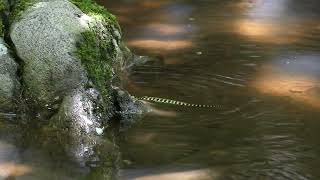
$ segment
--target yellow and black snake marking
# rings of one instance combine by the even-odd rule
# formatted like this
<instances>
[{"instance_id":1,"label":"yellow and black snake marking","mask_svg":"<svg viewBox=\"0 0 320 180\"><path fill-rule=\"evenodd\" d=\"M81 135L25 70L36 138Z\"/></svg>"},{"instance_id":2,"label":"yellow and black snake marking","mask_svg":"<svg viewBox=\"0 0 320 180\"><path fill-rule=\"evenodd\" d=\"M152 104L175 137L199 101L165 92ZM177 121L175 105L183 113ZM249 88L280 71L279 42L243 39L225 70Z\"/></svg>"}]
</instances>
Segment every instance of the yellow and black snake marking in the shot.
<instances>
[{"instance_id":1,"label":"yellow and black snake marking","mask_svg":"<svg viewBox=\"0 0 320 180\"><path fill-rule=\"evenodd\" d=\"M134 97L138 99L138 100L151 101L161 103L176 105L183 106L193 107L208 108L221 108L221 106L219 105L209 105L197 104L193 104L179 101L168 99L156 97L144 96L142 97Z\"/></svg>"}]
</instances>

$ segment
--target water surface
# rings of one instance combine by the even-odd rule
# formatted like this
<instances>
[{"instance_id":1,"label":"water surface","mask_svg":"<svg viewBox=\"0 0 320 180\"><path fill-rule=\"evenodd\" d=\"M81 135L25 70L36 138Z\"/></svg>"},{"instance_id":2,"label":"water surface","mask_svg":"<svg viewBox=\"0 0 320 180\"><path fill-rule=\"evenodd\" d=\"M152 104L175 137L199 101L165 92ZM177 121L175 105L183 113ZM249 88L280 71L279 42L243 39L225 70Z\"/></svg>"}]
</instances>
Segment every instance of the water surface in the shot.
<instances>
[{"instance_id":1,"label":"water surface","mask_svg":"<svg viewBox=\"0 0 320 180\"><path fill-rule=\"evenodd\" d=\"M136 54L154 57L155 61L134 68L128 78L127 88L134 96L155 96L200 104L219 104L223 106L222 110L184 107L151 103L155 111L147 116L132 128L119 135L120 146L123 158L122 179L135 179L139 180L152 179L277 179L320 179L320 144L318 140L320 129L320 85L320 2L316 0L301 1L297 0L178 0L123 0L113 1L101 0L99 1L117 16L122 27L126 43Z\"/></svg>"}]
</instances>

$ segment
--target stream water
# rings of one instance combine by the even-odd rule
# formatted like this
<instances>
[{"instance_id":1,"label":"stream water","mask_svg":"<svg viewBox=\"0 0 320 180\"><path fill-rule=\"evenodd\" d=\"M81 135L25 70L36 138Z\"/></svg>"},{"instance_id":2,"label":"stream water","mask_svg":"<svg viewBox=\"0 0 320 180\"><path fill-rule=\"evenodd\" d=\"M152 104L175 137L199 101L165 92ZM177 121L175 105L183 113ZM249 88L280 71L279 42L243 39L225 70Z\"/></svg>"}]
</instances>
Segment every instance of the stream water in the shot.
<instances>
[{"instance_id":1,"label":"stream water","mask_svg":"<svg viewBox=\"0 0 320 180\"><path fill-rule=\"evenodd\" d=\"M101 0L99 1L117 16L122 27L126 43L136 54L154 57L155 61L134 68L128 79L127 88L134 96L153 96L172 99L199 104L221 104L223 109L207 109L150 103L154 111L126 132L120 133L119 139L123 162L120 179L151 180L192 179L302 179L320 179L320 143L319 139L320 125L320 2L316 0L166 0L159 1L149 0L119 0L115 1Z\"/></svg>"},{"instance_id":2,"label":"stream water","mask_svg":"<svg viewBox=\"0 0 320 180\"><path fill-rule=\"evenodd\" d=\"M313 180L320 179L320 140L320 51L320 0L157 0L98 0L118 17L127 44L136 54L152 57L153 61L133 68L128 77L126 87L131 94L137 96L152 96L177 100L197 104L219 104L222 108L198 108L146 102L154 110L126 131L121 132L115 137L121 152L121 162L120 179L125 180L269 180ZM44 180L81 179L87 174L85 170L67 161L65 156L53 157L50 151L59 152L59 147L51 147L49 152L43 151L38 139L38 133L29 127L21 128L15 116L7 114L4 119L0 113L0 179Z\"/></svg>"}]
</instances>

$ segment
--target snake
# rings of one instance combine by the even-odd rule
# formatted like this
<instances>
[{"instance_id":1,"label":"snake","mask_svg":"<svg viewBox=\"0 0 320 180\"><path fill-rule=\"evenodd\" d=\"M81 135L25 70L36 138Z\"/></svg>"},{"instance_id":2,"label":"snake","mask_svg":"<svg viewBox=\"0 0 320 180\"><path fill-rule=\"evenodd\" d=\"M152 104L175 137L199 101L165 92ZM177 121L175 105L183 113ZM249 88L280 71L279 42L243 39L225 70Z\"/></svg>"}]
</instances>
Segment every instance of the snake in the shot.
<instances>
[{"instance_id":1,"label":"snake","mask_svg":"<svg viewBox=\"0 0 320 180\"><path fill-rule=\"evenodd\" d=\"M157 97L145 96L141 96L143 97L134 97L137 99L143 101L148 101L160 103L176 105L183 106L191 107L208 108L221 108L221 105L212 105L198 104L194 104L180 101L169 99Z\"/></svg>"}]
</instances>

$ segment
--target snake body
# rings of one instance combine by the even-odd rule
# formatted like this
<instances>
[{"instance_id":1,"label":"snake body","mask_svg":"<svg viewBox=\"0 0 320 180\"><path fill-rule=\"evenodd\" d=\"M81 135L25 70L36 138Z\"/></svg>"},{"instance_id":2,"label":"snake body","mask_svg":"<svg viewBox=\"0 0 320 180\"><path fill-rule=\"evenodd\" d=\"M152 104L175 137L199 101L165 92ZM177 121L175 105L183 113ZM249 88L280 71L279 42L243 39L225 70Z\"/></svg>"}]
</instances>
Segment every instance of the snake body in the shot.
<instances>
[{"instance_id":1,"label":"snake body","mask_svg":"<svg viewBox=\"0 0 320 180\"><path fill-rule=\"evenodd\" d=\"M221 108L221 106L219 105L212 105L196 104L188 103L180 101L178 101L170 99L156 97L144 96L142 97L135 97L139 100L150 101L160 103L170 104L174 105L185 106L192 107L209 108Z\"/></svg>"}]
</instances>

